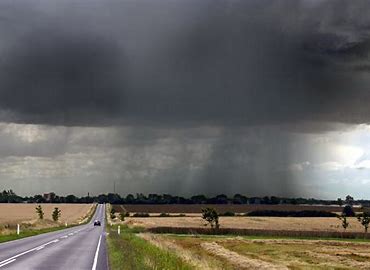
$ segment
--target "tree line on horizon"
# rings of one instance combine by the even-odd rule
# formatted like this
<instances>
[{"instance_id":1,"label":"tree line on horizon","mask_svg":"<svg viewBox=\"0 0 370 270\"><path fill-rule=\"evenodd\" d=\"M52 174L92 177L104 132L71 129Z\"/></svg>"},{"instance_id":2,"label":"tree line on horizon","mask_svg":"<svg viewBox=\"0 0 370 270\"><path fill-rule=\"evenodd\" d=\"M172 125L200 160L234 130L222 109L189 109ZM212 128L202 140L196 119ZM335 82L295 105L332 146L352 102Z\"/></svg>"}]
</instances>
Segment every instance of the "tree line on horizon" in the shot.
<instances>
[{"instance_id":1,"label":"tree line on horizon","mask_svg":"<svg viewBox=\"0 0 370 270\"><path fill-rule=\"evenodd\" d=\"M326 200L310 198L289 198L273 196L255 197L248 197L241 194L235 194L234 196L230 197L224 194L209 197L202 194L192 196L188 198L166 194L151 194L145 195L141 193L137 193L136 195L130 194L123 196L116 193L101 194L96 196L85 196L79 197L71 194L66 196L59 196L53 192L41 195L27 196L23 197L18 195L11 189L0 192L0 203L95 203L128 204L266 204L270 205L283 204L329 205L335 205L342 206L349 203L355 205L370 206L370 200L354 200L349 194L343 201L340 197L336 200Z\"/></svg>"}]
</instances>

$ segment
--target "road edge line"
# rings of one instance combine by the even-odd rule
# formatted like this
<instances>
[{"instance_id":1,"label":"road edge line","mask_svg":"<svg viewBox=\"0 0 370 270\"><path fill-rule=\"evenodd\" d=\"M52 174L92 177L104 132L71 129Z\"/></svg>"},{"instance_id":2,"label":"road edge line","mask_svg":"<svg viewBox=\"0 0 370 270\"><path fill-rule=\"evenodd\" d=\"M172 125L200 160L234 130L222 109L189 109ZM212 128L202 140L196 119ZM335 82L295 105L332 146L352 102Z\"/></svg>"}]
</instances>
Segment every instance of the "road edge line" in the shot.
<instances>
[{"instance_id":1,"label":"road edge line","mask_svg":"<svg viewBox=\"0 0 370 270\"><path fill-rule=\"evenodd\" d=\"M101 242L102 235L100 235L97 247L95 254L94 260L92 268L92 270L96 270L98 256Z\"/></svg>"}]
</instances>

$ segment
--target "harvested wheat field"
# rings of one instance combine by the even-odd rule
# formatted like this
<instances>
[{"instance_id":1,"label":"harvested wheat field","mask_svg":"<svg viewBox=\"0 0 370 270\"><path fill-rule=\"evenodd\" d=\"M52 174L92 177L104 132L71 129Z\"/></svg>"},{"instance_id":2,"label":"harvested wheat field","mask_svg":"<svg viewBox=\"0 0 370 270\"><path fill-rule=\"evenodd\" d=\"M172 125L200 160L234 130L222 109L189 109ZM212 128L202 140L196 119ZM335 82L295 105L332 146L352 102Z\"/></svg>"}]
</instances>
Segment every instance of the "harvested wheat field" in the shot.
<instances>
[{"instance_id":1,"label":"harvested wheat field","mask_svg":"<svg viewBox=\"0 0 370 270\"><path fill-rule=\"evenodd\" d=\"M142 234L141 237L161 248L177 253L180 257L194 265L195 269L370 269L370 242L338 241L305 240L263 239L254 239L238 237L206 237Z\"/></svg>"},{"instance_id":2,"label":"harvested wheat field","mask_svg":"<svg viewBox=\"0 0 370 270\"><path fill-rule=\"evenodd\" d=\"M38 218L36 213L35 208L38 204L0 204L0 225L12 225L18 223L33 223L37 222ZM93 204L40 204L45 214L44 219L46 224L48 220L52 220L51 214L55 207L58 207L61 211L61 215L60 222L64 223L67 222L68 224L73 223L77 223L86 217L88 213L92 210Z\"/></svg>"},{"instance_id":3,"label":"harvested wheat field","mask_svg":"<svg viewBox=\"0 0 370 270\"><path fill-rule=\"evenodd\" d=\"M312 217L308 218L298 217L300 218L290 217L248 217L239 216L235 217L219 217L221 228L251 229L262 230L283 230L306 231L335 231L342 232L341 222L336 218ZM142 218L128 217L124 222L131 226L142 226L147 228L160 227L183 227L187 228L204 227L205 221L199 216L188 216L184 217L152 217ZM348 218L350 224L347 230L349 232L363 232L363 228L356 218Z\"/></svg>"},{"instance_id":4,"label":"harvested wheat field","mask_svg":"<svg viewBox=\"0 0 370 270\"><path fill-rule=\"evenodd\" d=\"M158 213L201 213L201 209L207 207L215 208L218 213L223 213L229 211L236 213L244 213L252 211L263 210L291 211L298 211L313 210L317 211L338 212L342 212L343 207L335 206L309 205L296 205L286 204L270 205L256 204L252 205L244 204L165 204L161 205L145 204L127 204L123 205L113 205L113 208L118 212L124 211L133 213L135 212ZM363 211L358 207L354 207L354 212Z\"/></svg>"}]
</instances>

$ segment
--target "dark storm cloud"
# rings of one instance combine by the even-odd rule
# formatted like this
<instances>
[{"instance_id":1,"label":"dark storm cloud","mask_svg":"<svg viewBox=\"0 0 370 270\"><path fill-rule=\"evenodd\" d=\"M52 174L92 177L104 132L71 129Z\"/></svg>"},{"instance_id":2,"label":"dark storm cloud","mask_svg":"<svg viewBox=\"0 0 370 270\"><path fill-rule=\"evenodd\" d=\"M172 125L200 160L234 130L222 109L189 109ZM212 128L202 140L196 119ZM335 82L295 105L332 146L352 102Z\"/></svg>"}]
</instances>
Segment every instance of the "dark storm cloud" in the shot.
<instances>
[{"instance_id":1,"label":"dark storm cloud","mask_svg":"<svg viewBox=\"0 0 370 270\"><path fill-rule=\"evenodd\" d=\"M264 129L256 129L232 130L223 130L222 136L218 136L216 142L212 144L210 155L201 173L199 182L196 188L205 192L216 194L221 190L228 194L237 193L237 190L242 190L252 194L281 194L288 195L297 194L296 186L288 172L280 169L287 166L289 161L290 146L292 143L292 138L273 129L269 132Z\"/></svg>"},{"instance_id":2,"label":"dark storm cloud","mask_svg":"<svg viewBox=\"0 0 370 270\"><path fill-rule=\"evenodd\" d=\"M292 163L300 163L291 147L299 140L290 133L308 133L337 128L337 123L368 123L370 119L369 95L370 5L368 1L316 0L265 0L243 1L209 0L67 1L40 0L22 1L0 1L0 121L5 122L0 144L1 155L9 157L6 162L18 162L14 168L6 163L3 170L15 178L35 171L35 188L43 185L37 173L48 179L60 177L76 185L76 190L85 190L86 182L94 184L98 193L113 181L121 182L123 192L222 193L244 192L253 195L295 195L299 187L291 173L285 169ZM37 132L16 133L23 125L9 130L6 123L36 124ZM69 126L64 133L46 132L45 138L38 138L39 127L39 123L46 130L56 125ZM42 174L44 166L49 174Z\"/></svg>"},{"instance_id":3,"label":"dark storm cloud","mask_svg":"<svg viewBox=\"0 0 370 270\"><path fill-rule=\"evenodd\" d=\"M32 121L34 116L36 120L48 122L52 124L65 123L74 124L74 116L78 118L77 122L85 121L90 122L90 118L94 119L96 115L103 116L114 116L122 111L125 83L125 62L123 56L118 51L114 44L98 37L90 36L80 37L77 33L73 35L60 33L56 28L55 32L43 31L25 37L6 54L1 76L2 86L0 93L0 104L3 109L13 111L20 115L20 121Z\"/></svg>"},{"instance_id":4,"label":"dark storm cloud","mask_svg":"<svg viewBox=\"0 0 370 270\"><path fill-rule=\"evenodd\" d=\"M366 88L369 79L363 75L368 65L370 23L367 12L369 4L365 1L350 2L346 1L224 1L163 1L154 2L138 1L134 5L130 2L91 2L88 6L81 2L39 3L28 13L22 7L21 2L1 5L7 6L5 19L0 28L4 45L1 51L0 106L4 111L11 111L12 121L73 125L93 125L131 123L180 125L193 124L250 125L303 121L307 120L355 122L368 122L369 114L366 104L369 98ZM21 23L29 25L20 28Z\"/></svg>"}]
</instances>

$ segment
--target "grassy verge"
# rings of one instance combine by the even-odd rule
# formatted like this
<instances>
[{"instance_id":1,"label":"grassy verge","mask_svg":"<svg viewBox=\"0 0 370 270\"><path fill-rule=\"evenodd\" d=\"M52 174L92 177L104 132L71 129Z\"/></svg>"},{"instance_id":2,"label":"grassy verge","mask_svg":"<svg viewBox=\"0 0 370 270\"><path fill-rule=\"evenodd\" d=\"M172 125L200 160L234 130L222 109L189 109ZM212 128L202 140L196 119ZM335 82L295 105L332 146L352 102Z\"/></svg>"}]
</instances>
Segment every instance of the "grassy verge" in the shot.
<instances>
[{"instance_id":1,"label":"grassy verge","mask_svg":"<svg viewBox=\"0 0 370 270\"><path fill-rule=\"evenodd\" d=\"M89 223L92 219L96 211L98 204L95 203L91 209L86 215L83 219L81 223L77 224L80 225Z\"/></svg>"},{"instance_id":2,"label":"grassy verge","mask_svg":"<svg viewBox=\"0 0 370 270\"><path fill-rule=\"evenodd\" d=\"M77 225L72 225L65 227L66 226L62 226L47 228L31 230L27 230L23 231L18 235L15 233L14 233L7 235L1 235L0 238L0 243L4 242L11 241L37 235L50 232L56 231L71 227L75 226Z\"/></svg>"},{"instance_id":3,"label":"grassy verge","mask_svg":"<svg viewBox=\"0 0 370 270\"><path fill-rule=\"evenodd\" d=\"M11 241L24 238L41 234L60 230L77 226L89 223L91 220L96 210L97 206L96 205L92 208L94 209L88 213L89 217L85 217L85 221L79 224L71 224L67 226L62 226L58 224L58 226L48 228L36 229L29 229L21 230L20 234L18 235L15 233L10 234L6 235L0 235L0 243Z\"/></svg>"},{"instance_id":4,"label":"grassy verge","mask_svg":"<svg viewBox=\"0 0 370 270\"><path fill-rule=\"evenodd\" d=\"M118 235L117 230L117 226L108 226L108 234L107 239L110 269L114 270L119 269L125 270L128 269L161 269L166 270L175 269L182 270L193 269L192 267L174 254L168 251L159 248L151 244L147 241L137 236L136 233L141 231L138 229L130 229L125 226L121 226L121 234Z\"/></svg>"}]
</instances>

